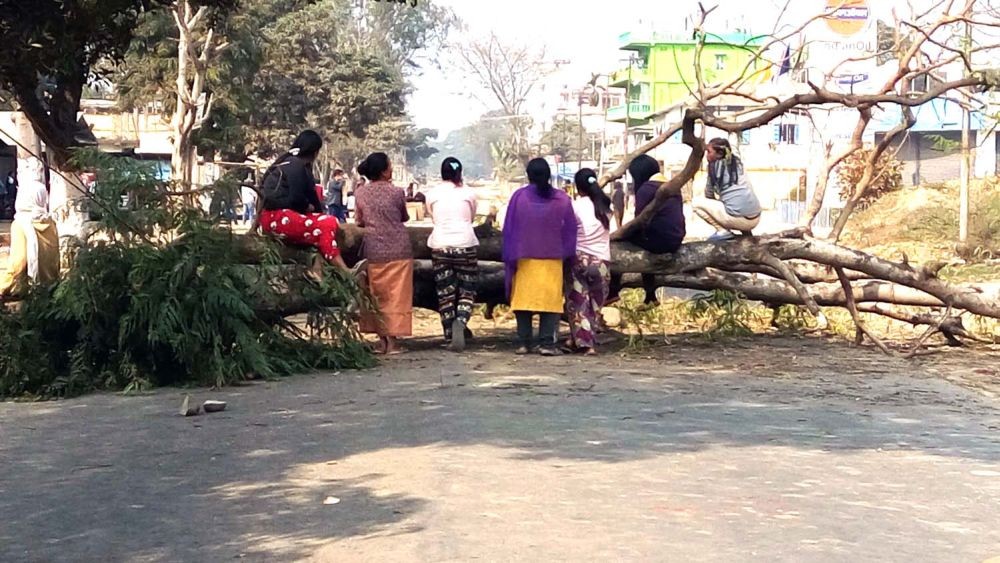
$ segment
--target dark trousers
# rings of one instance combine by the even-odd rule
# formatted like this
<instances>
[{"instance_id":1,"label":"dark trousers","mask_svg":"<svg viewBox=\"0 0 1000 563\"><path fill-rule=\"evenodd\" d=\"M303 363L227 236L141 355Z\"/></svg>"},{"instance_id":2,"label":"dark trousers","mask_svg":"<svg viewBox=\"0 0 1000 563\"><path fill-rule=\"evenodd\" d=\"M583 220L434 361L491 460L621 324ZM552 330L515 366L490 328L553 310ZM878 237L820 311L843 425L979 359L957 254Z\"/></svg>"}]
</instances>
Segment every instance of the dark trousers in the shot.
<instances>
[{"instance_id":1,"label":"dark trousers","mask_svg":"<svg viewBox=\"0 0 1000 563\"><path fill-rule=\"evenodd\" d=\"M344 205L336 204L328 204L328 214L337 218L339 223L343 224L347 222L347 217L346 208Z\"/></svg>"},{"instance_id":2,"label":"dark trousers","mask_svg":"<svg viewBox=\"0 0 1000 563\"><path fill-rule=\"evenodd\" d=\"M620 228L624 223L624 208L616 208L613 213L614 213L615 220L618 228Z\"/></svg>"},{"instance_id":3,"label":"dark trousers","mask_svg":"<svg viewBox=\"0 0 1000 563\"><path fill-rule=\"evenodd\" d=\"M447 248L432 251L432 262L441 320L445 337L449 342L452 337L452 327L455 320L459 319L468 325L475 303L478 277L477 247L469 248Z\"/></svg>"},{"instance_id":4,"label":"dark trousers","mask_svg":"<svg viewBox=\"0 0 1000 563\"><path fill-rule=\"evenodd\" d=\"M539 317L538 345L545 348L554 347L556 342L557 331L561 315L560 313L551 313L544 312L538 313ZM519 343L523 346L532 347L533 325L533 318L536 313L528 311L515 311L515 315L517 327L517 332Z\"/></svg>"}]
</instances>

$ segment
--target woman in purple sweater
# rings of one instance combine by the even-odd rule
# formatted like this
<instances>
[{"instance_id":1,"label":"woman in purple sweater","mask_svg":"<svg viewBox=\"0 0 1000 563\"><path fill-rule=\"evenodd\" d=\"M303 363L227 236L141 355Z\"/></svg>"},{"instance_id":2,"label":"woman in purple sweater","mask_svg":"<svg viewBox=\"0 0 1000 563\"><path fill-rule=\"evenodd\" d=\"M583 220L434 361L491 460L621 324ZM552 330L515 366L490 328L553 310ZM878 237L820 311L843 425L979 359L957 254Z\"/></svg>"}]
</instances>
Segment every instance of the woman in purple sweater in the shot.
<instances>
[{"instance_id":1,"label":"woman in purple sweater","mask_svg":"<svg viewBox=\"0 0 1000 563\"><path fill-rule=\"evenodd\" d=\"M538 351L543 355L558 355L556 336L559 320L564 309L563 275L576 252L577 236L576 219L569 196L551 185L551 168L545 160L536 158L528 163L527 174L530 184L516 191L510 200L503 228L503 260L505 264L507 294L516 318L519 343L518 354L527 354L532 348L532 324L534 315L539 314Z\"/></svg>"},{"instance_id":2,"label":"woman in purple sweater","mask_svg":"<svg viewBox=\"0 0 1000 563\"><path fill-rule=\"evenodd\" d=\"M674 253L679 249L686 234L686 226L683 211L683 200L681 194L669 197L664 205L657 211L643 229L630 238L630 242L654 254ZM661 174L658 162L650 156L644 154L634 159L628 168L636 187L636 217L653 202L657 190L668 179ZM642 274L645 293L645 303L656 303L656 289L654 274ZM612 282L614 288L620 287L620 276Z\"/></svg>"}]
</instances>

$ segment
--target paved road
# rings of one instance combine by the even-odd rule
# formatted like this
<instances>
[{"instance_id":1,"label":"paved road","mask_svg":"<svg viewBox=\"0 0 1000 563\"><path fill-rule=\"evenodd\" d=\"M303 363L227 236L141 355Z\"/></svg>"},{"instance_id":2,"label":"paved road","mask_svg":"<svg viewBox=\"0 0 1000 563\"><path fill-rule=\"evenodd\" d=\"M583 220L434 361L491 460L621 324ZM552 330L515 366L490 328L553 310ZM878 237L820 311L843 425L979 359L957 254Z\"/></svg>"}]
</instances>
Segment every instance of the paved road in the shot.
<instances>
[{"instance_id":1,"label":"paved road","mask_svg":"<svg viewBox=\"0 0 1000 563\"><path fill-rule=\"evenodd\" d=\"M980 561L1000 555L1000 415L997 402L923 373L810 373L770 378L731 369L696 369L663 361L515 358L507 353L486 350L463 358L425 350L368 372L295 378L195 396L228 400L227 412L190 418L175 416L182 394L173 389L139 397L98 395L60 402L0 405L0 561L272 561L662 560L680 561ZM786 368L796 360L778 352L771 361Z\"/></svg>"}]
</instances>

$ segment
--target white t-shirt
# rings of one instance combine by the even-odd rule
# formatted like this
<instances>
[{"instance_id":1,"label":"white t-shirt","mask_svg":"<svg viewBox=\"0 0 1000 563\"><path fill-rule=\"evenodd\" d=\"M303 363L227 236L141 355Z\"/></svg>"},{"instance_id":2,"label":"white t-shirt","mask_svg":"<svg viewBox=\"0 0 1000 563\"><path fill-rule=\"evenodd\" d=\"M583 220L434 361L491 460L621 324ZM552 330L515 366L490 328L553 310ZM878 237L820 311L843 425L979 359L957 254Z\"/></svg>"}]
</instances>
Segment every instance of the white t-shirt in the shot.
<instances>
[{"instance_id":1,"label":"white t-shirt","mask_svg":"<svg viewBox=\"0 0 1000 563\"><path fill-rule=\"evenodd\" d=\"M241 200L244 205L252 206L256 206L258 195L254 189L247 186L241 186Z\"/></svg>"},{"instance_id":2,"label":"white t-shirt","mask_svg":"<svg viewBox=\"0 0 1000 563\"><path fill-rule=\"evenodd\" d=\"M474 232L472 223L475 217L477 206L476 196L473 189L465 186L457 187L450 182L444 182L427 191L425 206L435 225L428 241L428 246L432 249L455 248L466 248L478 246L479 242Z\"/></svg>"},{"instance_id":3,"label":"white t-shirt","mask_svg":"<svg viewBox=\"0 0 1000 563\"><path fill-rule=\"evenodd\" d=\"M577 220L577 250L606 261L611 261L610 246L610 232L596 217L594 204L590 198L582 197L573 201L573 207Z\"/></svg>"}]
</instances>

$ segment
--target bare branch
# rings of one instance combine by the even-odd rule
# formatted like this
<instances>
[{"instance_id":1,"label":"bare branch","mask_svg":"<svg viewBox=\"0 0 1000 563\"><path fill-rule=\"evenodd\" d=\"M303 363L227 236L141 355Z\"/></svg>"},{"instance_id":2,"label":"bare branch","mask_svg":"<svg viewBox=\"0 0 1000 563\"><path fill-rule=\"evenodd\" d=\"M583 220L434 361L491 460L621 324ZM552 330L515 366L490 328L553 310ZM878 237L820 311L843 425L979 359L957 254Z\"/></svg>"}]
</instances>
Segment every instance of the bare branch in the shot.
<instances>
[{"instance_id":1,"label":"bare branch","mask_svg":"<svg viewBox=\"0 0 1000 563\"><path fill-rule=\"evenodd\" d=\"M886 345L876 336L870 331L860 317L854 297L854 293L849 280L842 268L835 268L839 280L844 291L846 306L855 324L857 330L856 343L861 344L863 340L863 336L867 336L874 343L887 355L892 355L892 353Z\"/></svg>"}]
</instances>

